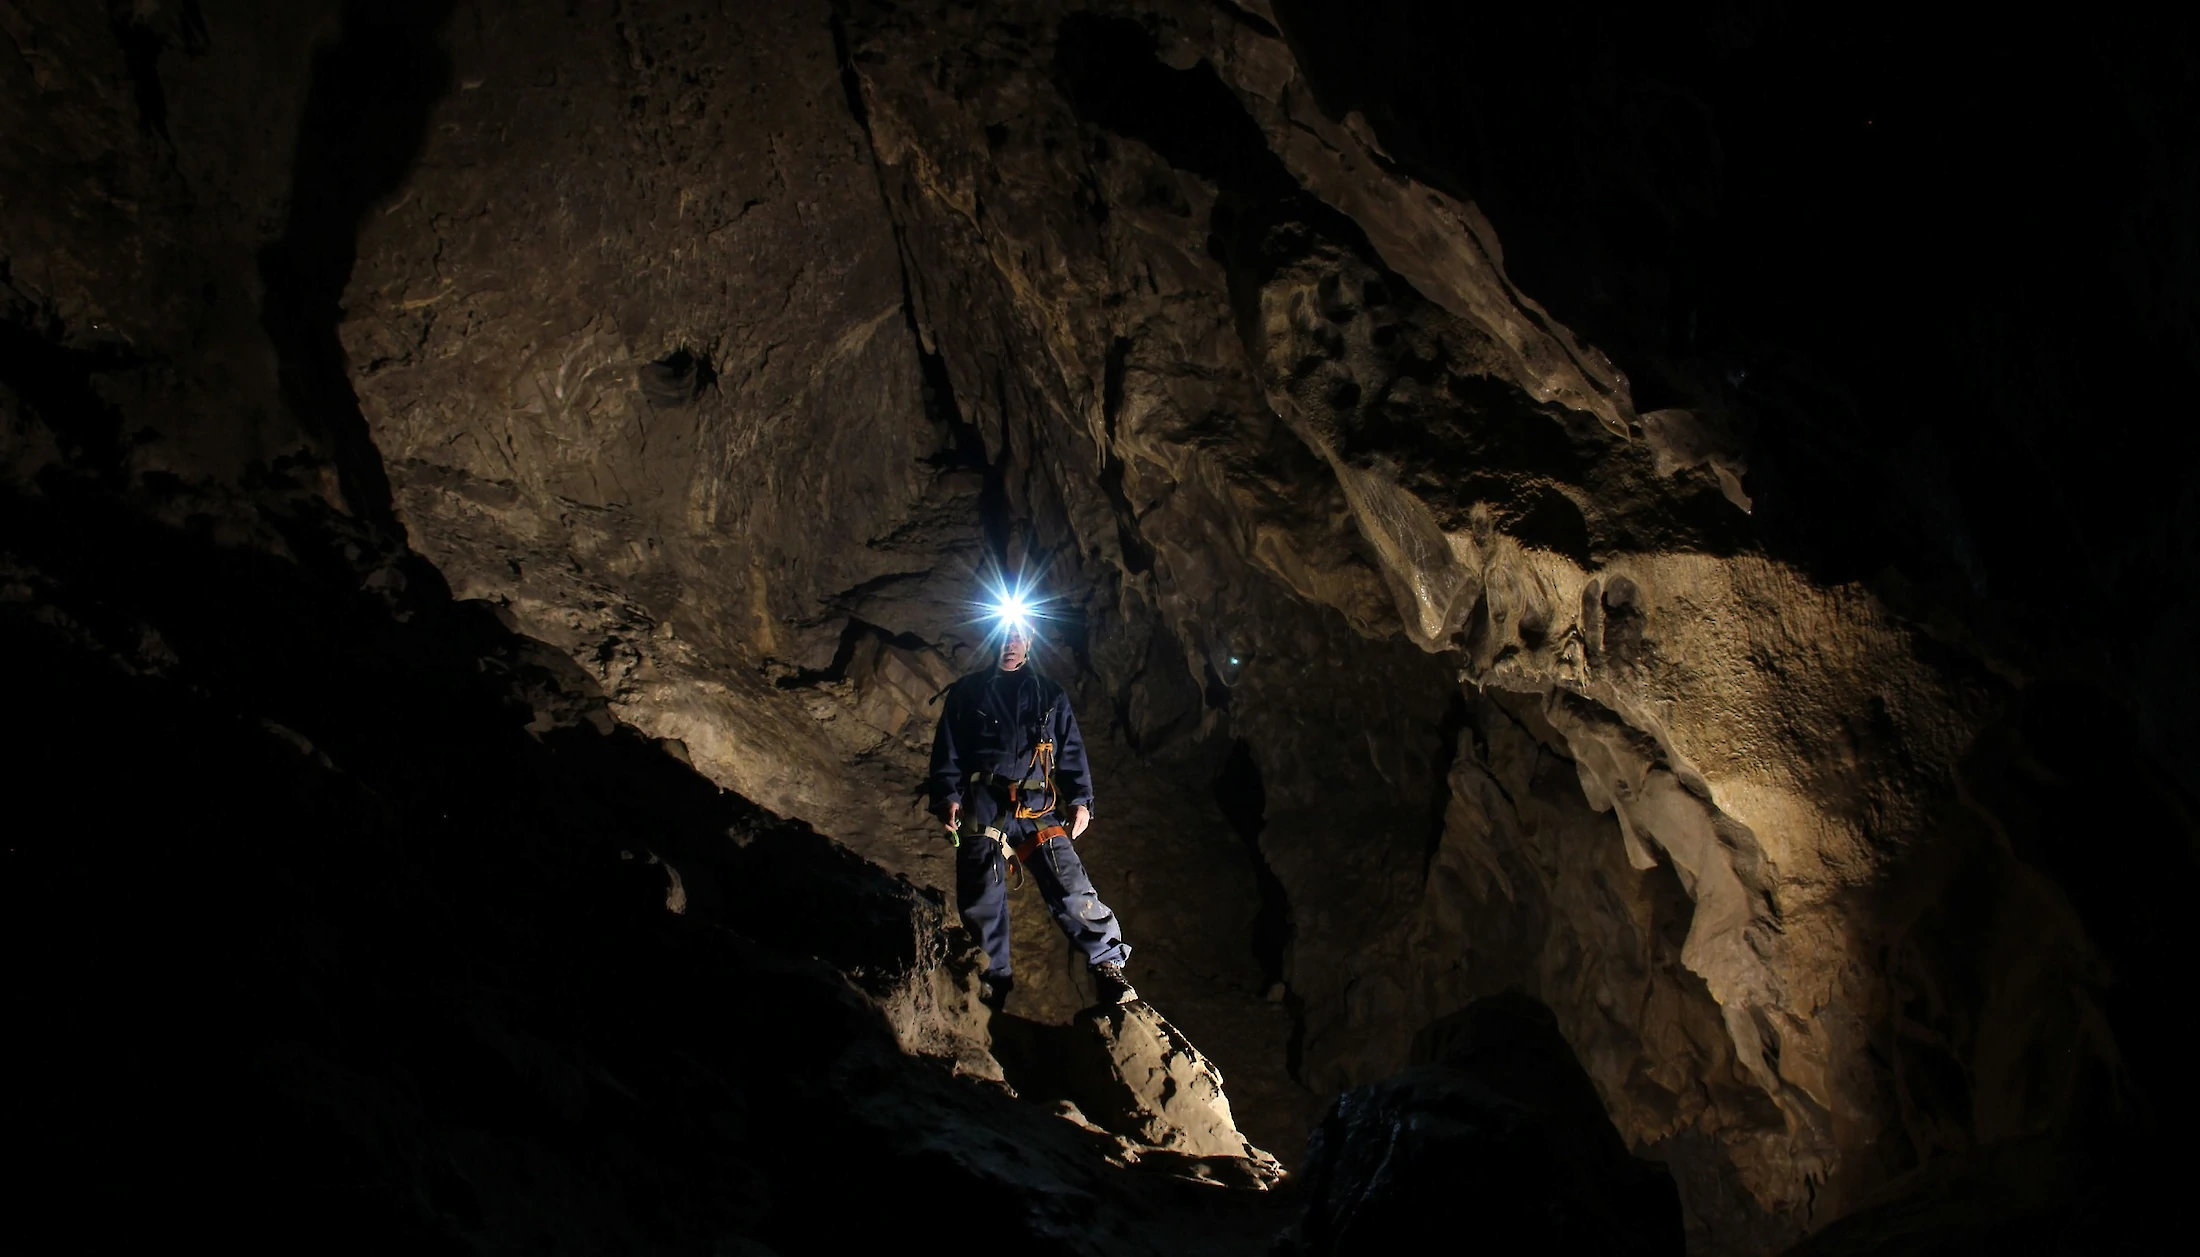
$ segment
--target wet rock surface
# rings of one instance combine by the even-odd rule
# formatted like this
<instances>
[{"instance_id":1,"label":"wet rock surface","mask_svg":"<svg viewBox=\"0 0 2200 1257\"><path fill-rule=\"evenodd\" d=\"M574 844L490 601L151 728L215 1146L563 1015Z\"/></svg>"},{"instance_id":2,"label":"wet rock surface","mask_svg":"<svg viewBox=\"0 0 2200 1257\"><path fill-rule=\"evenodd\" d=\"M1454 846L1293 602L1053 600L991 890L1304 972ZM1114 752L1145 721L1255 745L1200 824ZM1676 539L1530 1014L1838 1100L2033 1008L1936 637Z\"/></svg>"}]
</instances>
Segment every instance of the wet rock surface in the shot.
<instances>
[{"instance_id":1,"label":"wet rock surface","mask_svg":"<svg viewBox=\"0 0 2200 1257\"><path fill-rule=\"evenodd\" d=\"M1849 11L1826 28L1751 6L1717 17L1408 3L778 4L648 0L74 6L0 2L0 455L11 624L59 733L18 765L20 795L92 800L97 840L39 834L19 916L51 1008L81 1010L69 963L205 1039L209 1072L275 1043L305 1043L286 1109L245 1069L263 1145L311 1128L296 1197L466 1242L519 1233L440 1169L486 1120L449 1105L506 1095L480 1200L534 1201L541 1150L610 1196L555 1192L574 1238L634 1222L796 1248L802 1160L852 1139L942 1190L1009 1170L917 1131L1029 1130L1049 1183L1014 1235L1111 1234L1113 1175L1175 1184L1212 1156L1201 1079L1228 1072L1230 1128L1291 1164L1332 1098L1412 1066L1432 1026L1505 991L1546 1005L1626 1150L1669 1167L1692 1252L1953 1244L1988 1232L2060 1252L2138 1222L2165 1134L2190 1128L2179 990L2193 953L2171 893L2194 869L2192 432L2142 423L2191 391L2191 30L2097 24L2062 40ZM1039 663L1069 688L1093 743L1101 804L1081 852L1136 949L1132 977L1168 1021L1094 1022L1089 982L1028 894L1016 905L1019 988L987 1054L939 903L950 854L912 800L939 688L985 659L976 588L996 569L1038 571L1057 602ZM536 1026L551 1057L619 1060L615 1103L545 1064L553 1121L461 1046ZM41 1059L83 1091L136 1035L99 1008L53 1016ZM682 1088L814 1130L785 1157L691 1116ZM131 904L98 950L54 950L84 894ZM1179 1210L1173 1242L1246 1244L1260 1227ZM766 1029L693 991L768 987ZM1417 1112L1426 1082L1396 1083L1368 1113ZM136 933L189 944L140 973ZM1026 1101L976 1101L996 1063ZM817 1049L791 1064L764 1046L780 1032Z\"/></svg>"}]
</instances>

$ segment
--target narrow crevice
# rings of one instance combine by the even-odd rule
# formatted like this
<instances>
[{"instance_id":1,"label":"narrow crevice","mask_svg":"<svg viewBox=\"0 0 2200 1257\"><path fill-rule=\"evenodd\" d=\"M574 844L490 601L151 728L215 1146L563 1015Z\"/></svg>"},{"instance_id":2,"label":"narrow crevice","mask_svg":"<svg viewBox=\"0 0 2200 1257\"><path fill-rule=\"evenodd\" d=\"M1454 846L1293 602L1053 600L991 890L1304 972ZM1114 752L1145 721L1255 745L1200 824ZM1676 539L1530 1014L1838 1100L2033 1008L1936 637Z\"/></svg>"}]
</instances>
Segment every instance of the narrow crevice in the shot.
<instances>
[{"instance_id":1,"label":"narrow crevice","mask_svg":"<svg viewBox=\"0 0 2200 1257\"><path fill-rule=\"evenodd\" d=\"M353 0L344 7L340 37L317 52L293 153L288 215L283 234L260 254L259 267L266 292L261 319L276 353L281 394L303 424L326 439L347 505L358 517L391 536L401 535L388 476L353 387L340 335L344 295L356 263L359 228L368 210L401 186L425 143L429 116L450 87L452 66L438 39L454 0Z\"/></svg>"},{"instance_id":2,"label":"narrow crevice","mask_svg":"<svg viewBox=\"0 0 2200 1257\"><path fill-rule=\"evenodd\" d=\"M1259 902L1254 922L1252 949L1267 985L1285 982L1286 962L1295 927L1287 893L1262 852L1259 840L1265 825L1266 792L1263 779L1247 740L1235 740L1212 786L1216 804L1245 847L1254 871Z\"/></svg>"},{"instance_id":3,"label":"narrow crevice","mask_svg":"<svg viewBox=\"0 0 2200 1257\"><path fill-rule=\"evenodd\" d=\"M969 421L960 408L946 362L941 354L925 350L920 342L916 347L922 385L922 401L928 418L936 428L947 436L949 443L929 460L935 465L984 472L991 471L983 438L975 424Z\"/></svg>"},{"instance_id":4,"label":"narrow crevice","mask_svg":"<svg viewBox=\"0 0 2200 1257\"><path fill-rule=\"evenodd\" d=\"M125 70L130 79L141 132L168 143L168 104L157 64L162 53L176 47L195 57L208 49L208 35L199 0L181 0L164 8L133 0L108 0L110 28L123 54Z\"/></svg>"},{"instance_id":5,"label":"narrow crevice","mask_svg":"<svg viewBox=\"0 0 2200 1257\"><path fill-rule=\"evenodd\" d=\"M892 632L859 619L850 618L844 627L833 657L824 668L801 668L791 675L780 677L775 683L779 689L798 689L833 683L846 679L858 649L866 639L878 639L889 645L915 651L926 650L930 644L913 634Z\"/></svg>"},{"instance_id":6,"label":"narrow crevice","mask_svg":"<svg viewBox=\"0 0 2200 1257\"><path fill-rule=\"evenodd\" d=\"M1468 754L1474 753L1469 737L1470 715L1465 693L1454 690L1439 724L1438 744L1430 759L1431 797L1428 807L1429 822L1426 833L1425 858L1432 861L1442 845L1452 795L1450 776L1465 742Z\"/></svg>"},{"instance_id":7,"label":"narrow crevice","mask_svg":"<svg viewBox=\"0 0 2200 1257\"><path fill-rule=\"evenodd\" d=\"M1105 439L1101 452L1102 465L1098 481L1114 509L1120 546L1126 570L1135 575L1151 572L1155 554L1139 533L1137 515L1124 490L1125 465L1117 449L1118 424L1124 400L1128 356L1132 343L1127 337L1116 337L1112 342L1106 359L1103 380L1103 415Z\"/></svg>"},{"instance_id":8,"label":"narrow crevice","mask_svg":"<svg viewBox=\"0 0 2200 1257\"><path fill-rule=\"evenodd\" d=\"M839 79L847 106L853 119L869 139L872 134L867 108L863 99L860 80L854 68L843 15L836 10L828 20L833 43ZM875 162L876 154L874 145L872 153Z\"/></svg>"},{"instance_id":9,"label":"narrow crevice","mask_svg":"<svg viewBox=\"0 0 2200 1257\"><path fill-rule=\"evenodd\" d=\"M167 139L167 110L165 96L158 74L158 59L165 46L165 41L157 30L140 18L132 4L109 0L110 28L123 55L125 69L130 79L142 133Z\"/></svg>"},{"instance_id":10,"label":"narrow crevice","mask_svg":"<svg viewBox=\"0 0 2200 1257\"><path fill-rule=\"evenodd\" d=\"M840 83L849 115L863 135L883 213L894 239L905 327L913 341L922 380L922 400L928 417L946 438L943 448L928 460L935 466L980 471L984 478L979 497L979 521L989 558L997 570L1005 570L1010 522L1003 468L990 460L983 435L960 407L945 356L929 339L921 319L914 277L918 272L876 143L843 14L838 5L829 20Z\"/></svg>"},{"instance_id":11,"label":"narrow crevice","mask_svg":"<svg viewBox=\"0 0 2200 1257\"><path fill-rule=\"evenodd\" d=\"M1104 364L1103 385L1103 419L1105 433L1109 447L1107 454L1112 458L1127 380L1128 356L1132 343L1129 338L1118 336L1113 339Z\"/></svg>"}]
</instances>

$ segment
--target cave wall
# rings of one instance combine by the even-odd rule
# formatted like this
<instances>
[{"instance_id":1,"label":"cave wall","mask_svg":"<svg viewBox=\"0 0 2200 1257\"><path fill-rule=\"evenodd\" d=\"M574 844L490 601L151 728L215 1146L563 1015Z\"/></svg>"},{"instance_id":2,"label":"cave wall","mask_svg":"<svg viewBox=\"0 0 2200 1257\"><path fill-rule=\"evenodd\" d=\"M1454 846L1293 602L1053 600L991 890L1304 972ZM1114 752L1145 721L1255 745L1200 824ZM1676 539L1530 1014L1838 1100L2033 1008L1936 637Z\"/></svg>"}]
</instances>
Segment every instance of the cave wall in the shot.
<instances>
[{"instance_id":1,"label":"cave wall","mask_svg":"<svg viewBox=\"0 0 2200 1257\"><path fill-rule=\"evenodd\" d=\"M1237 1041L1283 1109L1398 1068L1417 1028L1489 990L1522 985L1551 1003L1630 1141L1667 1154L1690 1189L1775 1240L1834 1215L1945 1143L1914 1084L1988 1048L1895 1043L1887 887L1932 877L1962 828L1951 786L1960 756L2013 693L1995 667L1764 528L1733 406L1636 403L1628 372L1511 282L1497 231L1471 199L1393 159L1366 117L1325 113L1275 14L1223 7L939 6L536 14L484 5L449 27L455 77L410 182L365 228L343 336L411 531L465 593L494 599L595 670L624 718L681 743L705 770L912 874L938 881L943 855L904 800L928 722L922 699L971 661L970 589L988 559L1040 566L1073 598L1057 640L1085 710L1113 714L1115 800L1093 864L1147 943L1157 993L1214 1007L1206 1041ZM1249 856L1206 798L1226 745L1246 743L1266 804ZM2088 1007L2099 966L2069 912L2048 913L2067 958L2037 961L2038 979ZM2015 1058L2116 1051L2098 1039L2017 1015ZM1250 939L1266 885L1290 919L1288 956L1263 963ZM1077 1004L1072 974L1024 997L1038 1016ZM2026 1127L2079 1108L2077 1071ZM1998 913L2018 914L2034 888L2010 871ZM1059 951L1025 912L1024 955Z\"/></svg>"},{"instance_id":2,"label":"cave wall","mask_svg":"<svg viewBox=\"0 0 2200 1257\"><path fill-rule=\"evenodd\" d=\"M1098 479L1141 524L1125 568L1152 581L1196 668L1232 624L1262 625L1227 718L1259 757L1272 813L1260 842L1298 923L1290 975L1302 1022L1295 1068L1318 1091L1395 1068L1406 1031L1492 985L1523 984L1553 1003L1631 1140L1667 1152L1695 1201L1723 1201L1725 1244L1762 1247L1842 1212L1921 1160L2069 1125L2118 1084L2121 1050L2099 1036L2104 961L2067 895L1987 835L2004 821L1966 794L1958 764L2029 682L1978 626L1993 619L1933 585L1937 560L1875 572L1829 564L1785 499L1760 527L1735 402L1635 407L1625 373L1510 284L1494 234L1472 204L1404 173L1361 119L1328 117L1256 13L1188 9L1063 20L1051 77L1082 125L1055 134L1024 24L946 11L884 20L853 43L883 161L906 168L943 224L919 240L982 233L984 253L1041 327L1022 357L1060 362L1123 467L1102 456ZM1584 833L1605 813L1604 844L1563 860L1532 805L1449 816L1432 865L1497 861L1507 825L1548 864L1541 895L1523 875L1511 895L1424 887L1428 817L1413 769L1446 757L1445 705L1388 700L1369 715L1366 696L1431 693L1368 647L1278 649L1295 614L1262 599L1279 584L1362 631L1454 650L1475 737L1451 751L1455 795L1472 802L1522 721L1575 780L1545 790ZM1144 364L1164 302L1167 345L1206 347L1228 319L1271 415L1332 473L1286 463L1297 493L1263 495L1280 433L1258 413L1213 432L1217 372ZM1987 968L2023 977L2029 997L2005 1002L1918 939L1973 927ZM1100 189L1041 216L1029 204L1082 151L1074 183ZM1535 939L1527 962L1463 943L1517 928ZM1102 287L1105 327L1060 331L1094 306L1058 296ZM1268 582L1235 580L1212 553L1219 534ZM1097 284L1077 237L1098 235L1111 286ZM1354 728L1371 734L1367 767L1335 750ZM2130 821L2149 833L2183 828L2146 805ZM1969 903L1953 912L1932 898L1958 884ZM2013 1092L2005 1066L2044 1071ZM1385 929L1417 911L1419 938ZM1836 461L1807 475L1867 477ZM1079 536L1106 553L1106 522ZM1373 566L1392 607L1369 598ZM1064 474L1065 501L1093 495Z\"/></svg>"},{"instance_id":3,"label":"cave wall","mask_svg":"<svg viewBox=\"0 0 2200 1257\"><path fill-rule=\"evenodd\" d=\"M1522 984L1549 1000L1637 1146L1670 1149L1693 1187L1789 1225L1838 1210L1836 1176L1874 1186L1887 1167L1858 1163L1896 1112L1868 1045L1884 999L1873 946L1845 895L1878 880L1923 826L1985 702L1975 672L1922 665L1916 636L1857 588L1820 584L1754 545L1738 465L1689 412L1637 415L1618 371L1510 286L1474 208L1389 169L1367 139L1317 113L1284 44L1257 20L1209 9L1065 17L1049 62L1029 26L952 10L885 16L851 34L882 162L915 184L913 240L971 244L914 270L1021 297L1024 345L980 319L940 333L951 374L980 381L1003 358L1061 371L1069 406L1037 412L1041 449L1102 437L1119 460L1055 473L1063 510L1087 550L1116 551L1198 667L1225 640L1247 670L1229 690L1228 730L1248 742L1268 793L1260 850L1287 894L1296 932L1286 976L1300 1019L1296 1075L1318 1092L1374 1079L1403 1064L1414 1029L1490 988ZM1563 861L1565 827L1475 811L1476 788L1501 770L1463 729L1490 725L1509 700L1574 778L1557 796L1601 843ZM1494 863L1506 823L1553 867L1508 895L1453 889L1458 863ZM1513 964L1472 940L1518 928L1532 937ZM1651 922L1676 880L1690 905L1684 924ZM1453 654L1441 676L1403 645ZM1542 915L1542 932L1492 919ZM1102 515L1111 482L1126 501Z\"/></svg>"},{"instance_id":4,"label":"cave wall","mask_svg":"<svg viewBox=\"0 0 2200 1257\"><path fill-rule=\"evenodd\" d=\"M414 177L364 228L343 331L369 423L390 467L399 514L466 596L489 598L589 660L611 693L728 783L789 812L855 811L835 829L908 828L904 794L848 766L882 744L929 731L904 724L953 672L886 639L909 632L936 641L962 627L963 609L917 588L931 567L976 565L978 477L954 461L954 435L928 419L916 346L906 330L900 271L860 130L849 116L823 6L592 8L547 15L522 4L469 7L445 29L454 89L440 101ZM870 709L820 724L778 680L839 677L859 651L874 673L900 683L874 688Z\"/></svg>"},{"instance_id":5,"label":"cave wall","mask_svg":"<svg viewBox=\"0 0 2200 1257\"><path fill-rule=\"evenodd\" d=\"M387 460L397 516L462 597L491 600L529 634L566 646L605 690L620 717L668 741L725 786L807 821L884 866L936 887L951 886L950 851L915 801L940 689L977 661L985 573L1052 564L1051 587L1077 590L1090 578L1065 549L1058 495L1031 465L1035 450L1082 459L1081 446L1019 427L1050 377L949 367L923 313L925 245L896 220L827 5L577 10L547 17L524 4L463 10L445 30L454 88L437 107L413 179L364 223L342 331L365 418ZM1103 825L1087 855L1111 903L1137 930L1142 985L1199 1041L1257 1044L1230 1073L1255 1141L1291 1147L1302 1139L1311 1099L1286 1070L1290 1022L1248 944L1259 905L1252 860L1210 792L1214 748L1188 745L1206 707L1196 675L1146 622L1095 602L1066 607L1058 670L1081 687L1086 642L1161 655L1146 681L1119 662L1079 694L1101 779ZM1020 1013L1061 1021L1090 1001L1090 984L1027 889L1016 917ZM1137 790L1132 747L1158 752L1172 736L1188 749L1164 790ZM1014 301L983 271L981 292L948 296L975 326ZM1131 731L1105 742L1118 709Z\"/></svg>"},{"instance_id":6,"label":"cave wall","mask_svg":"<svg viewBox=\"0 0 2200 1257\"><path fill-rule=\"evenodd\" d=\"M442 86L441 5L286 8L294 26L222 4L1 9L0 468L0 643L27 667L16 708L40 733L0 758L0 784L17 806L0 893L7 984L22 1005L4 1106L16 1141L39 1152L9 1197L23 1231L64 1252L140 1246L179 1228L219 1231L246 1250L828 1252L893 1245L950 1199L994 1205L961 1228L979 1246L1093 1253L1259 1250L1288 1214L1262 1187L1275 1166L1235 1141L1216 1072L1149 1008L1117 1013L1113 1042L1080 1048L1127 1113L1091 1109L1145 1144L1010 1092L975 995L978 958L940 897L695 772L684 749L616 718L595 675L558 645L514 632L511 608L457 591L406 542L336 334L355 218L410 155Z\"/></svg>"},{"instance_id":7,"label":"cave wall","mask_svg":"<svg viewBox=\"0 0 2200 1257\"><path fill-rule=\"evenodd\" d=\"M1716 206L1778 239L1716 186L1623 190L1697 168L1699 101L1646 82L1614 43L1643 33L1581 14L1485 29L1462 115L1428 10L1382 5L1359 35L1310 4L451 4L286 6L279 17L215 2L60 14L8 6L6 335L48 354L7 382L34 410L101 417L73 428L8 410L10 485L83 475L131 488L154 514L280 552L288 543L235 499L254 485L313 496L410 543L437 571L369 561L380 587L434 579L571 656L617 715L714 779L920 883L944 883L948 855L912 802L938 688L980 660L972 597L990 564L1039 570L1063 601L1044 661L1076 694L1103 779L1090 863L1139 947L1137 981L1223 1065L1245 1129L1287 1156L1328 1095L1407 1065L1418 1031L1487 993L1521 988L1547 1003L1627 1141L1672 1166L1701 1251L1768 1251L1981 1150L2105 1140L2162 1119L2167 1014L2142 993L2178 972L2172 920L2078 838L2098 832L2173 876L2194 858L2179 696L2189 691L2191 462L2066 435L2088 502L2036 552L2017 539L2022 499L2063 501L2052 473L1961 455L1994 444L2050 449L2076 388L2014 399L2003 369L2040 345L2012 333L1933 341L1938 391L1876 366L1867 337L1804 318L1699 240ZM1019 1015L1062 1021L1085 1001L1080 978L1030 901L1018 910ZM2172 299L2143 372L2094 405L2134 409L2181 357ZM2133 223L2176 219L2176 158L2154 156ZM2093 495L2132 467L2143 518L2120 540ZM1759 145L1743 88L1724 80L1716 126ZM1618 151L1580 141L1618 119L1647 126ZM1669 210L1685 225L1652 249L1629 230ZM1538 113L1535 66L1578 95ZM2123 83L2142 120L2160 103L2143 76ZM1782 47L1768 27L1732 47ZM2071 360L2116 360L2089 338Z\"/></svg>"}]
</instances>

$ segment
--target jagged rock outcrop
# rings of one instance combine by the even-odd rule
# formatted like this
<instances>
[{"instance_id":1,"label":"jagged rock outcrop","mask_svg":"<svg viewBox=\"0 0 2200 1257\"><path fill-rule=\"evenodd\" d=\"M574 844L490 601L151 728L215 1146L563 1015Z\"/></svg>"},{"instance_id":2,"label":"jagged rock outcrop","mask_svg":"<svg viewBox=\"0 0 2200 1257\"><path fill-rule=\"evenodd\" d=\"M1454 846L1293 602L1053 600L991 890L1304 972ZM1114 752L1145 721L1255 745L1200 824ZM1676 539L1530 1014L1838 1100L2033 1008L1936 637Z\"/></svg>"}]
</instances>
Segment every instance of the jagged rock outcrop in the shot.
<instances>
[{"instance_id":1,"label":"jagged rock outcrop","mask_svg":"<svg viewBox=\"0 0 2200 1257\"><path fill-rule=\"evenodd\" d=\"M1080 1021L1101 1045L1109 1066L1104 1076L1118 1079L1135 1102L1136 1121L1147 1144L1204 1157L1235 1157L1258 1161L1265 1155L1250 1146L1236 1129L1220 1071L1181 1032L1143 1002L1102 1008L1080 1016Z\"/></svg>"},{"instance_id":2,"label":"jagged rock outcrop","mask_svg":"<svg viewBox=\"0 0 2200 1257\"><path fill-rule=\"evenodd\" d=\"M1200 1176L1264 1187L1282 1176L1282 1167L1270 1154L1252 1145L1238 1127L1218 1067L1179 1030L1144 1000L1121 1005L1101 1005L1079 1011L1065 1027L1014 1017L997 1018L991 1026L993 1047L1014 1086L1029 1098L1059 1105L1066 1116L1118 1138L1126 1162L1149 1167L1187 1166Z\"/></svg>"}]
</instances>

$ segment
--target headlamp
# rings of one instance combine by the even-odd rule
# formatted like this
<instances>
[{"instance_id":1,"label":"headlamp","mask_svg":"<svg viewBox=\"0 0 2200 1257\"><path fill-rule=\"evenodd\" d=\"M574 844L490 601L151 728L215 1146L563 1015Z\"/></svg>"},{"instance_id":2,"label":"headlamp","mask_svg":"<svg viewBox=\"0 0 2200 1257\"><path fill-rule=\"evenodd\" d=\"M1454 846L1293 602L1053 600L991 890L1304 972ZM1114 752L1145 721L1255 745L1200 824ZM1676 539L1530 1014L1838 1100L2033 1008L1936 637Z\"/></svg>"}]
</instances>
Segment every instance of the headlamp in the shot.
<instances>
[{"instance_id":1,"label":"headlamp","mask_svg":"<svg viewBox=\"0 0 2200 1257\"><path fill-rule=\"evenodd\" d=\"M978 614L978 619L990 622L989 639L1008 638L1035 639L1041 622L1048 618L1048 600L1036 592L1033 578L1022 575L1012 578L1004 574L986 579L983 594L973 608Z\"/></svg>"}]
</instances>

